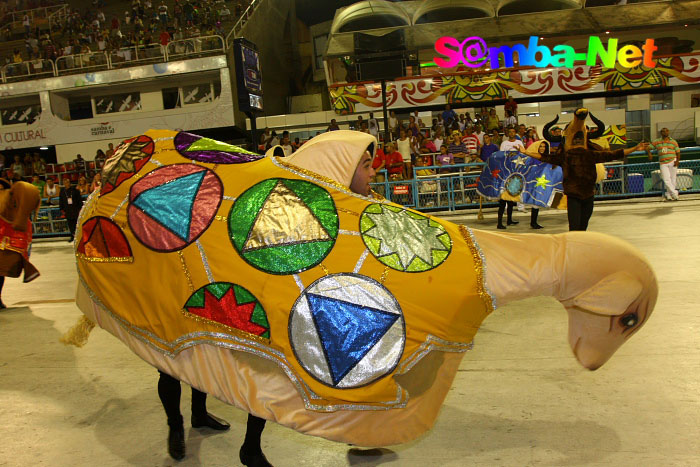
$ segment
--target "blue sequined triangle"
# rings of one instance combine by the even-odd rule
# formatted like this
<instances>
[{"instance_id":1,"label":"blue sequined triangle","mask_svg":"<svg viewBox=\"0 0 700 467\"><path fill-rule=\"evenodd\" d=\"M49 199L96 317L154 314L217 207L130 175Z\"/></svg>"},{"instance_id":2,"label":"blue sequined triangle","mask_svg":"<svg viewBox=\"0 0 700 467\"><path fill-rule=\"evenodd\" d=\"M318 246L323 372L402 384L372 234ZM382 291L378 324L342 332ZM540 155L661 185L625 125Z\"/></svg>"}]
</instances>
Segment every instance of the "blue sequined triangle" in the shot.
<instances>
[{"instance_id":1,"label":"blue sequined triangle","mask_svg":"<svg viewBox=\"0 0 700 467\"><path fill-rule=\"evenodd\" d=\"M184 241L188 241L189 237L193 205L206 171L199 171L176 179L164 184L151 188L141 193L132 203L146 214L170 230Z\"/></svg>"},{"instance_id":2,"label":"blue sequined triangle","mask_svg":"<svg viewBox=\"0 0 700 467\"><path fill-rule=\"evenodd\" d=\"M307 294L307 299L329 366L334 386L339 383L387 332L400 316L377 309L314 294Z\"/></svg>"}]
</instances>

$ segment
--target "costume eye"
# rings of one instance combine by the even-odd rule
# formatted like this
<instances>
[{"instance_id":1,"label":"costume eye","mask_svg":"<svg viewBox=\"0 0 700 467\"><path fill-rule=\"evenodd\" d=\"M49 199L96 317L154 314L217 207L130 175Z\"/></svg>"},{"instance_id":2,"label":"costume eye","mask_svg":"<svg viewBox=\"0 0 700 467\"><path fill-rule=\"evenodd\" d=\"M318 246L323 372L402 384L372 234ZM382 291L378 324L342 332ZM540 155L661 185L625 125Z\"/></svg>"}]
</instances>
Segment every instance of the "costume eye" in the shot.
<instances>
[{"instance_id":1,"label":"costume eye","mask_svg":"<svg viewBox=\"0 0 700 467\"><path fill-rule=\"evenodd\" d=\"M638 317L636 313L632 313L624 316L620 318L620 322L624 327L629 328L633 327L634 326L638 323Z\"/></svg>"}]
</instances>

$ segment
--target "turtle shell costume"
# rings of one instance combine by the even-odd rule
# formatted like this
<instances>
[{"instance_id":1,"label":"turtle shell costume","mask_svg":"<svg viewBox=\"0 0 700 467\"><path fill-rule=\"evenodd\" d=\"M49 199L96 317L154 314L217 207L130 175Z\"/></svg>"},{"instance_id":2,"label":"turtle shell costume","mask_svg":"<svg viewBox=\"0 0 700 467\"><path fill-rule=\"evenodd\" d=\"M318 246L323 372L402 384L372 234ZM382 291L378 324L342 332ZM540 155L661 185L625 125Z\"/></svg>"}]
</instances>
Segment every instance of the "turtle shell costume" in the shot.
<instances>
[{"instance_id":1,"label":"turtle shell costume","mask_svg":"<svg viewBox=\"0 0 700 467\"><path fill-rule=\"evenodd\" d=\"M78 304L87 317L119 338L146 362L195 387L248 412L308 434L358 445L387 445L409 441L431 428L462 358L484 318L495 308L485 284L485 267L481 253L470 230L374 197L361 196L348 190L355 168L365 151L374 152L375 138L360 132L338 131L315 137L289 158L263 157L229 145L184 132L153 130L122 143L104 166L102 190L92 193L81 212L76 239L79 277Z\"/></svg>"}]
</instances>

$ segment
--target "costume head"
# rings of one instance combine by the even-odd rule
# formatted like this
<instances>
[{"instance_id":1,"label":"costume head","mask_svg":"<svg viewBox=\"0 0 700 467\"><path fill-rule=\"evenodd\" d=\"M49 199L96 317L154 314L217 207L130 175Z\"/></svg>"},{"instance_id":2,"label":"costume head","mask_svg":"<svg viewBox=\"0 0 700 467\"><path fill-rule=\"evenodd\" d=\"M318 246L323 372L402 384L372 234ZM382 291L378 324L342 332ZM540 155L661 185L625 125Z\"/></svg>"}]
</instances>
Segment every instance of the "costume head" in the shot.
<instances>
[{"instance_id":1,"label":"costume head","mask_svg":"<svg viewBox=\"0 0 700 467\"><path fill-rule=\"evenodd\" d=\"M550 152L550 144L547 140L541 139L543 140L538 140L529 145L525 152L526 154L531 155L537 155L541 154L539 151L541 144L545 144L546 146L544 153L547 154Z\"/></svg>"},{"instance_id":2,"label":"costume head","mask_svg":"<svg viewBox=\"0 0 700 467\"><path fill-rule=\"evenodd\" d=\"M348 130L336 130L338 131L324 133L311 139L284 161L332 179L348 187L350 186L357 167L364 153L368 150L373 160L376 154L376 139L371 134Z\"/></svg>"},{"instance_id":3,"label":"costume head","mask_svg":"<svg viewBox=\"0 0 700 467\"><path fill-rule=\"evenodd\" d=\"M597 130L589 131L585 123L586 118L589 114L588 109L584 108L580 108L575 111L573 120L567 124L561 136L555 136L550 133L550 128L558 122L559 116L557 115L555 119L545 125L543 131L543 135L546 140L557 143L562 143L560 146L567 150L575 148L589 148L589 140L600 138L603 134L605 130L605 124L591 114L590 117L597 126Z\"/></svg>"}]
</instances>

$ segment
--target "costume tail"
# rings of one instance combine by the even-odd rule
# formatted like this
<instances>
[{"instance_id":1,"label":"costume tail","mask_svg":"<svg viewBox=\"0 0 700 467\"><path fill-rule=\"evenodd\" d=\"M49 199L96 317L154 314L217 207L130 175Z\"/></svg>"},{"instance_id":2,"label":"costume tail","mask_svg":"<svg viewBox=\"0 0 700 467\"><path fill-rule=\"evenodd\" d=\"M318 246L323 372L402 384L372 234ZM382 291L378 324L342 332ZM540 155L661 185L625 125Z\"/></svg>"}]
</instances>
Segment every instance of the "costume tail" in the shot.
<instances>
[{"instance_id":1,"label":"costume tail","mask_svg":"<svg viewBox=\"0 0 700 467\"><path fill-rule=\"evenodd\" d=\"M73 345L77 347L82 347L87 343L90 333L96 324L84 315L82 315L74 326L63 335L59 340L62 343L66 345Z\"/></svg>"}]
</instances>

